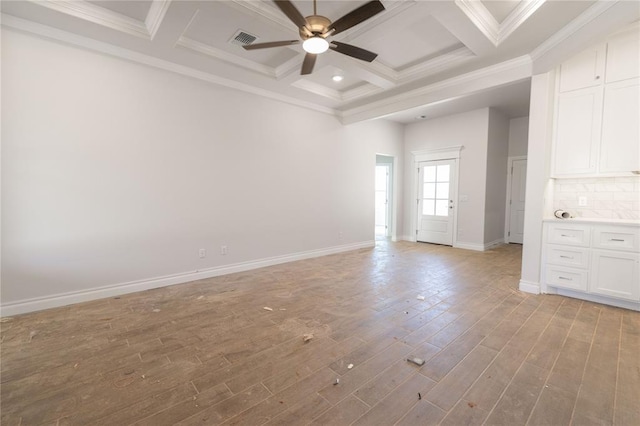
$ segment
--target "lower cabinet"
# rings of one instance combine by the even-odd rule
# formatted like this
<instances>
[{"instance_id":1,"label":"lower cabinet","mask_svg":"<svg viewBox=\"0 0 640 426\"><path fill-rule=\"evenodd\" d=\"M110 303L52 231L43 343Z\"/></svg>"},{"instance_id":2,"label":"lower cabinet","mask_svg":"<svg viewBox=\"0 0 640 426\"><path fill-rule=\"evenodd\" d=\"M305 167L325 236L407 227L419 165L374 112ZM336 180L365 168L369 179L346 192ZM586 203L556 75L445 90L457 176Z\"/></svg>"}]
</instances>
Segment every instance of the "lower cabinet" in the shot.
<instances>
[{"instance_id":1,"label":"lower cabinet","mask_svg":"<svg viewBox=\"0 0 640 426\"><path fill-rule=\"evenodd\" d=\"M639 268L640 256L636 253L626 253L614 251L602 250L594 250L592 254L592 274L588 290L592 293L619 298L631 300L640 300L640 291Z\"/></svg>"},{"instance_id":2,"label":"lower cabinet","mask_svg":"<svg viewBox=\"0 0 640 426\"><path fill-rule=\"evenodd\" d=\"M542 277L547 286L562 289L572 290L576 295L581 293L636 302L640 301L640 227L631 225L607 225L572 222L554 222L545 222L545 245Z\"/></svg>"}]
</instances>

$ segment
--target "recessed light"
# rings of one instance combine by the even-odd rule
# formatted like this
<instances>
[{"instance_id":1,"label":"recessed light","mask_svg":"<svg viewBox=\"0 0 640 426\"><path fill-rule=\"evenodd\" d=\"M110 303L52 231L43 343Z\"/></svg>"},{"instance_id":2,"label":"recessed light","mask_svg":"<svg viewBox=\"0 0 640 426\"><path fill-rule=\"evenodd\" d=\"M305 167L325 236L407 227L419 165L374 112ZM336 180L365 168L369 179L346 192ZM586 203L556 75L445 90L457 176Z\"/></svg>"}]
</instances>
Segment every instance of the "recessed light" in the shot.
<instances>
[{"instance_id":1,"label":"recessed light","mask_svg":"<svg viewBox=\"0 0 640 426\"><path fill-rule=\"evenodd\" d=\"M332 78L333 81L336 82L341 82L343 80L343 76L341 75L334 75Z\"/></svg>"}]
</instances>

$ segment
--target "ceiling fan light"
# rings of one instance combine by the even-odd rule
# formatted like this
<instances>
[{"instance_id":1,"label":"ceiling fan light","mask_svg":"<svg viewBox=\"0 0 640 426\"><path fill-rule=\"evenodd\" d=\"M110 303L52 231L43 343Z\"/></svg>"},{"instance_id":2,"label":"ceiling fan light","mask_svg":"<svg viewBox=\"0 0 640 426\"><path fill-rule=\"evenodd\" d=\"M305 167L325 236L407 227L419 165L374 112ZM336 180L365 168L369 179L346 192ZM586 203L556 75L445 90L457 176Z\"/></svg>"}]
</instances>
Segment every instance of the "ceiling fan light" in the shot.
<instances>
[{"instance_id":1,"label":"ceiling fan light","mask_svg":"<svg viewBox=\"0 0 640 426\"><path fill-rule=\"evenodd\" d=\"M319 54L325 52L329 47L329 43L323 38L319 36L315 36L308 39L303 42L303 49L308 53L315 54Z\"/></svg>"}]
</instances>

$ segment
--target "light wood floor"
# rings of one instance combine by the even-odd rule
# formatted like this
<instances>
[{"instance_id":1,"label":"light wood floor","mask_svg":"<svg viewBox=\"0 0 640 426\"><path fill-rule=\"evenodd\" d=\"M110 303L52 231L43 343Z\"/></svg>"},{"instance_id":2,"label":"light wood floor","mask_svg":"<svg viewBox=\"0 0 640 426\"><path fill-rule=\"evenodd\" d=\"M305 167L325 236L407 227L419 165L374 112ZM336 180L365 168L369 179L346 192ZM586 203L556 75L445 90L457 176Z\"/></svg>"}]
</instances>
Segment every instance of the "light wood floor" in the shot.
<instances>
[{"instance_id":1,"label":"light wood floor","mask_svg":"<svg viewBox=\"0 0 640 426\"><path fill-rule=\"evenodd\" d=\"M319 258L5 319L1 324L1 425L84 425L171 424L278 425L297 424L340 425L421 425L436 424L539 425L640 424L640 313L557 296L535 296L518 292L521 249L513 244L482 253L424 244L381 242L376 248ZM405 361L413 355L427 360L421 368ZM314 334L313 340L303 343L303 334Z\"/></svg>"}]
</instances>

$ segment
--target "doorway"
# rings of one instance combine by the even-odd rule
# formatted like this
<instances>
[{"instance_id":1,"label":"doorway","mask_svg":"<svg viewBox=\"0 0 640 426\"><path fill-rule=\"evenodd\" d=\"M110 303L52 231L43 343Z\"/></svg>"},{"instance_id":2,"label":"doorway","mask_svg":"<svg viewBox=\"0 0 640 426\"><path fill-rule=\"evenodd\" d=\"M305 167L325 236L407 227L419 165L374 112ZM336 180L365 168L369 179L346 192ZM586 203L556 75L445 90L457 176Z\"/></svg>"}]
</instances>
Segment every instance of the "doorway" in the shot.
<instances>
[{"instance_id":1,"label":"doorway","mask_svg":"<svg viewBox=\"0 0 640 426\"><path fill-rule=\"evenodd\" d=\"M505 237L505 242L523 244L524 223L527 159L526 157L509 157L509 161L508 170L510 170L507 182L507 195Z\"/></svg>"},{"instance_id":2,"label":"doorway","mask_svg":"<svg viewBox=\"0 0 640 426\"><path fill-rule=\"evenodd\" d=\"M456 159L448 159L444 160L419 162L418 179L418 188L417 211L418 223L416 241L448 245L453 246L454 212L456 196L455 192L457 187L455 180L456 175Z\"/></svg>"},{"instance_id":3,"label":"doorway","mask_svg":"<svg viewBox=\"0 0 640 426\"><path fill-rule=\"evenodd\" d=\"M385 238L391 236L392 210L392 193L393 157L381 155L376 155L375 180L375 234L377 238Z\"/></svg>"}]
</instances>

